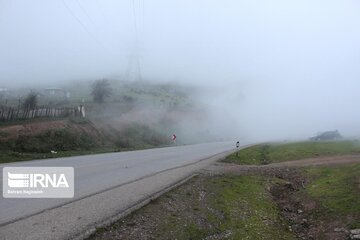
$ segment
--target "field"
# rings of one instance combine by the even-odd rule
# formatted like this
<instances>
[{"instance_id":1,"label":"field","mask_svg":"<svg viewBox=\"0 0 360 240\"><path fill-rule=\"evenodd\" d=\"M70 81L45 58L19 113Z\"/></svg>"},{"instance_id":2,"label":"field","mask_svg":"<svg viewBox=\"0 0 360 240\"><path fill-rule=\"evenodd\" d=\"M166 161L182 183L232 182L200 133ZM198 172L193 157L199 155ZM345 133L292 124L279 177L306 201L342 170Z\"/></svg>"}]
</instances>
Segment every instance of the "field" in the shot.
<instances>
[{"instance_id":1,"label":"field","mask_svg":"<svg viewBox=\"0 0 360 240\"><path fill-rule=\"evenodd\" d=\"M360 154L360 141L319 142L312 142L307 142L294 143L280 144L261 144L247 148L237 153L232 154L226 158L225 162L240 164L259 165L293 160L326 156L330 156L350 154Z\"/></svg>"},{"instance_id":2,"label":"field","mask_svg":"<svg viewBox=\"0 0 360 240\"><path fill-rule=\"evenodd\" d=\"M349 230L360 227L360 156L354 155L357 163L332 165L308 166L307 160L303 160L303 166L289 168L285 164L276 166L268 165L239 166L237 171L226 171L234 167L233 163L225 163L217 164L202 172L187 183L151 202L151 203L110 226L100 229L89 239L268 239L349 239ZM306 157L315 157L336 155L336 160L339 156L357 153L357 142L308 143L295 143L280 145L267 144L271 163L290 160ZM238 156L242 156L243 163L249 164L249 160L245 156L261 156L263 153L261 145L239 151ZM263 162L251 160L257 165ZM282 156L278 160L273 156Z\"/></svg>"},{"instance_id":3,"label":"field","mask_svg":"<svg viewBox=\"0 0 360 240\"><path fill-rule=\"evenodd\" d=\"M343 225L343 227L352 228L360 228L360 164L354 164L345 166L316 168L314 167L305 169L304 174L310 182L304 192L317 202L320 210L312 213L312 217L317 220L322 221L332 220L337 221Z\"/></svg>"}]
</instances>

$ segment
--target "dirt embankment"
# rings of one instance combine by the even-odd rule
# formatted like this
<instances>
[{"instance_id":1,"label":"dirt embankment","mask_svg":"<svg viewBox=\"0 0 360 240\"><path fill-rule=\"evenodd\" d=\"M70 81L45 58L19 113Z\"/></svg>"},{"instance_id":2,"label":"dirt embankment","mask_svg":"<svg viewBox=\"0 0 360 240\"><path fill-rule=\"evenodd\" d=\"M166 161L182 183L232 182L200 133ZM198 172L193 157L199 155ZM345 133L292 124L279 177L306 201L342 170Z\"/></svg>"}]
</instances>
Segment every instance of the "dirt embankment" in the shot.
<instances>
[{"instance_id":1,"label":"dirt embankment","mask_svg":"<svg viewBox=\"0 0 360 240\"><path fill-rule=\"evenodd\" d=\"M38 156L37 153L44 153L61 152L62 155L66 156L70 155L95 152L134 150L166 145L170 143L171 139L160 131L147 125L136 123L125 125L120 121L111 121L107 119L96 119L94 122L86 119L71 119L67 120L43 121L32 122L0 127L0 157L5 162L16 161L19 159L24 160L50 157L54 157L55 155L50 156L46 155ZM26 156L23 154L36 154Z\"/></svg>"},{"instance_id":2,"label":"dirt embankment","mask_svg":"<svg viewBox=\"0 0 360 240\"><path fill-rule=\"evenodd\" d=\"M360 164L360 155L345 155L341 156L321 157L290 161L257 166L253 165L242 165L218 162L204 170L202 173L220 175L226 174L235 175L259 175L269 179L274 178L283 180L273 185L268 189L279 208L281 214L289 223L289 229L294 232L299 239L306 239L310 240L317 239L327 239L332 240L349 239L349 234L350 230L347 225L358 220L357 213L348 213L346 217L346 222L327 215L333 210L325 210L321 203L308 195L307 193L309 189L315 187L316 185L311 184L314 176L310 177L302 172L302 167L331 167L334 169L344 166L354 166L351 164ZM360 177L355 179L360 194ZM328 216L326 217L318 217L320 216ZM330 185L330 182L325 183Z\"/></svg>"},{"instance_id":3,"label":"dirt embankment","mask_svg":"<svg viewBox=\"0 0 360 240\"><path fill-rule=\"evenodd\" d=\"M79 154L104 148L109 145L105 136L89 121L83 120L77 122L69 120L59 120L55 121L46 121L26 123L8 126L4 126L0 128L0 162L6 162L19 161L52 157L69 156L75 153Z\"/></svg>"},{"instance_id":4,"label":"dirt embankment","mask_svg":"<svg viewBox=\"0 0 360 240\"><path fill-rule=\"evenodd\" d=\"M27 123L0 127L0 138L3 140L15 140L22 136L28 136L28 137L40 135L45 133L51 130L60 130L65 129L70 131L74 133L80 133L85 134L94 138L94 139L98 139L102 137L102 135L92 123L87 121L79 123L72 122L68 120L57 120L55 121L46 121Z\"/></svg>"},{"instance_id":5,"label":"dirt embankment","mask_svg":"<svg viewBox=\"0 0 360 240\"><path fill-rule=\"evenodd\" d=\"M279 184L274 184L270 189L271 194L278 206L282 216L289 222L289 229L294 232L299 239L305 239L309 240L322 239L334 240L347 239L349 235L345 224L335 219L329 219L325 222L317 219L314 215L315 212L320 211L321 205L316 201L304 193L308 185L311 180L307 178L294 169L287 171L282 171L278 178L282 179L286 182Z\"/></svg>"}]
</instances>

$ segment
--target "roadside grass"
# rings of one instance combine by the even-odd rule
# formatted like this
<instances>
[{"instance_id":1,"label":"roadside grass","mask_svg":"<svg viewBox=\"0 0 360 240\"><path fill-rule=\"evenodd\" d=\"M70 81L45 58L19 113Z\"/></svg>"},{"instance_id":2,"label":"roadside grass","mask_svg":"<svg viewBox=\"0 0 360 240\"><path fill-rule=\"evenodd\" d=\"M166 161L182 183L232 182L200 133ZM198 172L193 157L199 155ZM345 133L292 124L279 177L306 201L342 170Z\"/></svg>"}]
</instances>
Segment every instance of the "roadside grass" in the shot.
<instances>
[{"instance_id":1,"label":"roadside grass","mask_svg":"<svg viewBox=\"0 0 360 240\"><path fill-rule=\"evenodd\" d=\"M60 121L59 120L71 119L66 117L60 118L61 117L57 118L44 118L26 119L22 119L10 121L6 121L4 122L0 121L0 129L1 131L1 127L11 126L16 125L32 123L39 122Z\"/></svg>"},{"instance_id":2,"label":"roadside grass","mask_svg":"<svg viewBox=\"0 0 360 240\"><path fill-rule=\"evenodd\" d=\"M304 173L311 181L309 185L303 191L318 202L319 206L313 214L315 219L326 221L333 220L337 220L343 223L350 228L360 228L360 164L355 164L351 165L334 167L312 167L304 169Z\"/></svg>"},{"instance_id":3,"label":"roadside grass","mask_svg":"<svg viewBox=\"0 0 360 240\"><path fill-rule=\"evenodd\" d=\"M77 156L95 154L107 153L117 151L113 148L109 147L107 147L100 148L96 148L89 150L82 150L62 151L58 151L55 153L48 152L44 153L32 152L25 152L7 151L3 151L5 150L0 151L0 164L3 163L18 162L22 161L37 160L42 159L57 158L66 157Z\"/></svg>"},{"instance_id":4,"label":"roadside grass","mask_svg":"<svg viewBox=\"0 0 360 240\"><path fill-rule=\"evenodd\" d=\"M123 239L202 239L208 238L213 239L296 239L293 233L289 231L287 223L282 220L278 209L267 189L268 182L263 177L251 176L219 176L215 177L196 177L185 184L153 201L149 204L109 227L99 229L90 239L108 239L112 238Z\"/></svg>"},{"instance_id":5,"label":"roadside grass","mask_svg":"<svg viewBox=\"0 0 360 240\"><path fill-rule=\"evenodd\" d=\"M237 239L295 239L291 232L287 231L287 225L282 221L276 206L272 201L270 193L266 189L267 184L264 178L257 176L230 176L226 177L222 177L211 182L212 187L215 191L214 197L210 201L211 205L216 209L224 213L224 220L217 219L215 214L210 214L213 224L219 224L218 228L223 231L229 230L233 233L232 238Z\"/></svg>"},{"instance_id":6,"label":"roadside grass","mask_svg":"<svg viewBox=\"0 0 360 240\"><path fill-rule=\"evenodd\" d=\"M119 151L125 149L144 149L153 147L158 146L164 146L169 144L169 138L163 134L155 129L148 127L148 126L135 123L131 123L122 131L118 131L115 129L113 129L113 133L115 133L114 144Z\"/></svg>"},{"instance_id":7,"label":"roadside grass","mask_svg":"<svg viewBox=\"0 0 360 240\"><path fill-rule=\"evenodd\" d=\"M77 155L87 154L93 152L102 152L109 149L103 146L89 136L83 133L75 133L67 129L57 129L55 130L49 130L41 134L34 136L20 136L16 139L10 140L6 140L0 139L0 163L29 160L32 159L39 159ZM57 153L51 153L51 151L55 151Z\"/></svg>"},{"instance_id":8,"label":"roadside grass","mask_svg":"<svg viewBox=\"0 0 360 240\"><path fill-rule=\"evenodd\" d=\"M112 146L95 147L90 150L78 150L60 151L56 151L56 153L47 152L43 153L33 152L26 152L6 151L0 150L0 164L5 163L25 161L33 160L48 159L53 158L72 157L86 155L120 152L120 149ZM169 145L151 146L145 146L141 145L136 147L126 148L122 148L121 151L132 151L149 149L156 148L166 147Z\"/></svg>"},{"instance_id":9,"label":"roadside grass","mask_svg":"<svg viewBox=\"0 0 360 240\"><path fill-rule=\"evenodd\" d=\"M77 156L88 155L98 154L109 153L121 152L119 148L111 146L100 146L98 147L92 148L88 150L74 150L60 151L56 151L56 153L46 152L42 153L38 152L19 152L7 150L0 150L0 164L5 163L35 160L54 158L71 157ZM134 147L126 148L122 148L121 151L132 151L149 149L156 148L166 147L169 145L151 146L145 146L141 145Z\"/></svg>"},{"instance_id":10,"label":"roadside grass","mask_svg":"<svg viewBox=\"0 0 360 240\"><path fill-rule=\"evenodd\" d=\"M209 194L204 203L199 202L194 199L188 203L191 207L190 210L199 215L203 221L207 221L207 223L202 223L198 218L190 218L180 215L176 219L172 218L172 224L168 225L162 225L158 233L157 237L169 237L169 233L174 232L171 238L178 239L203 239L210 236L215 238L246 239L295 239L291 232L287 231L287 225L282 221L276 206L271 200L270 194L266 191L264 178L253 176L224 176L214 178L205 184L205 192Z\"/></svg>"},{"instance_id":11,"label":"roadside grass","mask_svg":"<svg viewBox=\"0 0 360 240\"><path fill-rule=\"evenodd\" d=\"M109 137L94 136L84 132L75 132L71 129L51 129L37 135L21 135L16 139L8 140L5 132L0 132L0 163L23 161L37 159L41 159L65 157L112 152L126 151L148 149L156 147L163 147L168 146L168 139L160 133L146 126L134 124L127 128L124 132L112 131L113 136ZM77 122L81 124L83 122ZM55 151L55 153L50 152Z\"/></svg>"},{"instance_id":12,"label":"roadside grass","mask_svg":"<svg viewBox=\"0 0 360 240\"><path fill-rule=\"evenodd\" d=\"M315 142L309 141L307 142L303 142L280 144L262 144L243 149L228 156L224 161L226 162L240 164L257 165L294 160L317 157L351 154L360 154L360 141L342 141L320 142Z\"/></svg>"}]
</instances>

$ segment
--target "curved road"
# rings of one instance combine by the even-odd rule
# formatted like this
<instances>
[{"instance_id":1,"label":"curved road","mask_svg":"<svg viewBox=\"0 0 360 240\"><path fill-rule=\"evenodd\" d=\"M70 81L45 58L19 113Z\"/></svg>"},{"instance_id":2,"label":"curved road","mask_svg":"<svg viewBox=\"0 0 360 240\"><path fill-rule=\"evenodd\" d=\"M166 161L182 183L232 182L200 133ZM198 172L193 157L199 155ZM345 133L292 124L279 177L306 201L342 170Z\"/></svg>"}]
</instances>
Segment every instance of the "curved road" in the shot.
<instances>
[{"instance_id":1,"label":"curved road","mask_svg":"<svg viewBox=\"0 0 360 240\"><path fill-rule=\"evenodd\" d=\"M0 203L0 239L63 239L86 236L90 232L110 219L115 220L120 217L121 213L159 192L180 181L234 149L234 142L220 142L145 150L128 152L112 153L84 156L31 161L5 164L0 164L1 167L12 166L65 166L74 167L75 177L75 195L73 199L6 199L1 196Z\"/></svg>"}]
</instances>

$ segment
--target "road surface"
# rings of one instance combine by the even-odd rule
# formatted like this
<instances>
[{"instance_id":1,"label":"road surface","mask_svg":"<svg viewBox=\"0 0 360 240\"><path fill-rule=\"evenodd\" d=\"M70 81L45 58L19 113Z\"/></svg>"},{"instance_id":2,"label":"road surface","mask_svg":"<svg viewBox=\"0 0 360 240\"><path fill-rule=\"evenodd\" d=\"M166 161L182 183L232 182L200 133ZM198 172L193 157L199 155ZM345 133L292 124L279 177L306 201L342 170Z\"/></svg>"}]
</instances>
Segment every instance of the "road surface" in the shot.
<instances>
[{"instance_id":1,"label":"road surface","mask_svg":"<svg viewBox=\"0 0 360 240\"><path fill-rule=\"evenodd\" d=\"M115 220L143 203L148 199L188 177L196 171L234 150L234 142L221 142L219 143L211 143L127 152L113 153L55 159L41 160L4 164L0 164L2 173L2 167L11 166L49 166L53 167L60 166L74 167L75 175L75 195L73 199L6 199L1 196L0 203L0 239L58 239L81 238L91 233L97 227Z\"/></svg>"}]
</instances>

